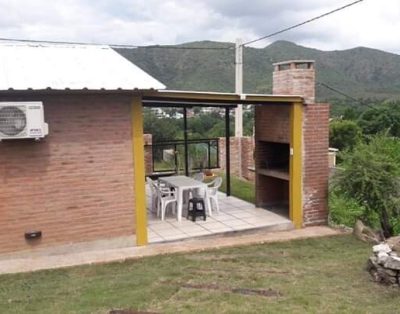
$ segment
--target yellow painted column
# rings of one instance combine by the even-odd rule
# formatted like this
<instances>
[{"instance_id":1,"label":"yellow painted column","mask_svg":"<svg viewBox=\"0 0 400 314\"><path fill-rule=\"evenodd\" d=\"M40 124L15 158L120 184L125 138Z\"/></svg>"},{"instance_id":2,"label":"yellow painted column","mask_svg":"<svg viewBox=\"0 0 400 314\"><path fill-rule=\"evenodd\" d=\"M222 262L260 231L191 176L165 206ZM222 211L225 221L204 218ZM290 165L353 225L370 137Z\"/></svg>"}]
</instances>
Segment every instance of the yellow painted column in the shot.
<instances>
[{"instance_id":1,"label":"yellow painted column","mask_svg":"<svg viewBox=\"0 0 400 314\"><path fill-rule=\"evenodd\" d=\"M296 228L301 228L303 223L302 196L302 159L303 151L302 153L303 112L303 103L293 103L291 107L291 118L290 155L290 193L289 197L290 203L290 218Z\"/></svg>"},{"instance_id":2,"label":"yellow painted column","mask_svg":"<svg viewBox=\"0 0 400 314\"><path fill-rule=\"evenodd\" d=\"M142 246L148 244L147 227L146 193L145 188L145 170L144 151L143 128L143 106L141 96L134 96L131 107L132 139L133 158L134 182L133 181L135 200L136 228L136 242L137 246Z\"/></svg>"}]
</instances>

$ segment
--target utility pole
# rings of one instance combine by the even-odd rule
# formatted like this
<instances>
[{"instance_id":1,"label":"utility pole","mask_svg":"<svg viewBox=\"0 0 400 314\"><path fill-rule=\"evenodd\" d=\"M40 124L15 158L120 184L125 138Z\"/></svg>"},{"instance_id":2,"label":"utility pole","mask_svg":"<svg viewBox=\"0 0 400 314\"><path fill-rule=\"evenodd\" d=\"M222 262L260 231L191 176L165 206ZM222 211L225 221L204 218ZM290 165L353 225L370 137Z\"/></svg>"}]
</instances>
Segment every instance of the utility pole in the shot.
<instances>
[{"instance_id":1,"label":"utility pole","mask_svg":"<svg viewBox=\"0 0 400 314\"><path fill-rule=\"evenodd\" d=\"M243 93L243 48L241 39L237 39L235 49L235 93L239 95ZM235 137L243 137L243 112L242 105L238 103L238 107L235 110Z\"/></svg>"},{"instance_id":2,"label":"utility pole","mask_svg":"<svg viewBox=\"0 0 400 314\"><path fill-rule=\"evenodd\" d=\"M243 49L242 40L238 38L236 41L235 52L235 93L241 95L243 92ZM238 159L238 173L239 177L242 177L242 148L243 126L243 111L242 104L238 104L238 106L235 110L235 136L238 143L238 152L239 150Z\"/></svg>"}]
</instances>

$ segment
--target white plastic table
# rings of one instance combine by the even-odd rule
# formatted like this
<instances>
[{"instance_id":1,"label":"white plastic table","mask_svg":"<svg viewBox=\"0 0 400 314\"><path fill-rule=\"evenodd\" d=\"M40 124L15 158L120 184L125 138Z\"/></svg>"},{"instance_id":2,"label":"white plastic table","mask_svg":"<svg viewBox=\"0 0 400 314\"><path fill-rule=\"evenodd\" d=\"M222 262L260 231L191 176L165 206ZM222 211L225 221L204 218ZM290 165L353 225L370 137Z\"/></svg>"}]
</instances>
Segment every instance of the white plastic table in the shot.
<instances>
[{"instance_id":1,"label":"white plastic table","mask_svg":"<svg viewBox=\"0 0 400 314\"><path fill-rule=\"evenodd\" d=\"M181 221L182 217L183 203L183 191L187 190L199 188L205 190L205 208L208 212L211 217L211 208L210 201L208 195L208 187L205 183L201 182L189 177L183 176L170 176L168 177L159 178L159 181L167 185L176 189L177 197L177 221Z\"/></svg>"}]
</instances>

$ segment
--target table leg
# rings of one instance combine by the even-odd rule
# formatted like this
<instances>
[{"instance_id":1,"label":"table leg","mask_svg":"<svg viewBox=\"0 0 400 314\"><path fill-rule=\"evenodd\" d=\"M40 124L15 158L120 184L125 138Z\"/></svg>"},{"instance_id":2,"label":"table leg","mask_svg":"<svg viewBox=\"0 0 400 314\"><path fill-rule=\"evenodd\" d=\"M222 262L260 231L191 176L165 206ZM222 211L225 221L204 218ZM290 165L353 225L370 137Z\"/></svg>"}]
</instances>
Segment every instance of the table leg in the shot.
<instances>
[{"instance_id":1,"label":"table leg","mask_svg":"<svg viewBox=\"0 0 400 314\"><path fill-rule=\"evenodd\" d=\"M210 199L208 195L208 190L206 187L205 198L206 202L205 203L206 209L208 212L210 217L212 217L212 211Z\"/></svg>"},{"instance_id":2,"label":"table leg","mask_svg":"<svg viewBox=\"0 0 400 314\"><path fill-rule=\"evenodd\" d=\"M182 217L183 199L183 189L181 188L177 188L177 218L178 222L181 222Z\"/></svg>"}]
</instances>

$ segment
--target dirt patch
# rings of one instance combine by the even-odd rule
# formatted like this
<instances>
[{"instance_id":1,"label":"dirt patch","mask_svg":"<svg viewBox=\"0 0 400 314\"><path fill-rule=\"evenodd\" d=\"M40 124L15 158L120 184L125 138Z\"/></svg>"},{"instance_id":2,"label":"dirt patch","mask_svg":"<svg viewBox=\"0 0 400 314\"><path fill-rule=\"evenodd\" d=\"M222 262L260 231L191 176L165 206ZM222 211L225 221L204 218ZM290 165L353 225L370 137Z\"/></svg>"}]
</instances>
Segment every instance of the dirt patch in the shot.
<instances>
[{"instance_id":1,"label":"dirt patch","mask_svg":"<svg viewBox=\"0 0 400 314\"><path fill-rule=\"evenodd\" d=\"M112 310L108 313L111 314L160 314L156 312L139 311L127 309L120 309L118 310Z\"/></svg>"},{"instance_id":2,"label":"dirt patch","mask_svg":"<svg viewBox=\"0 0 400 314\"><path fill-rule=\"evenodd\" d=\"M231 277L232 272L231 270L227 270L209 269L190 269L192 273L197 274L217 274L215 275L224 274L229 274ZM261 271L256 271L252 270L252 273L263 274L283 274L285 275L293 273L288 271L282 271L269 269L265 269Z\"/></svg>"},{"instance_id":3,"label":"dirt patch","mask_svg":"<svg viewBox=\"0 0 400 314\"><path fill-rule=\"evenodd\" d=\"M253 295L267 297L279 297L283 295L278 291L277 291L270 289L259 289L237 288L232 288L224 287L214 284L185 284L181 286L184 288L194 289L205 290L216 290L224 292L234 293L246 295Z\"/></svg>"}]
</instances>

